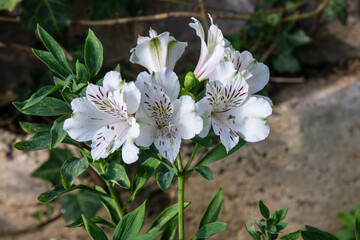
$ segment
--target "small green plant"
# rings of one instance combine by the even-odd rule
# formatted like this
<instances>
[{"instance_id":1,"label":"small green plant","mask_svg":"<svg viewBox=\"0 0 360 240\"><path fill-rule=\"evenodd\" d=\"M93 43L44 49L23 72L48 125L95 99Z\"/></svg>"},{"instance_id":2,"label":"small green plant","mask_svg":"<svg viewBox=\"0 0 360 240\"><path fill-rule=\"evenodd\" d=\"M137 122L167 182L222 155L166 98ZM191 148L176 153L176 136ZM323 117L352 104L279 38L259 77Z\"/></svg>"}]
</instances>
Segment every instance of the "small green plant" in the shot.
<instances>
[{"instance_id":1,"label":"small green plant","mask_svg":"<svg viewBox=\"0 0 360 240\"><path fill-rule=\"evenodd\" d=\"M343 225L337 236L340 240L354 240L356 239L355 235L356 229L356 222L358 221L357 219L360 215L360 204L358 204L354 209L353 211L344 213L340 213L338 216L341 221Z\"/></svg>"}]
</instances>

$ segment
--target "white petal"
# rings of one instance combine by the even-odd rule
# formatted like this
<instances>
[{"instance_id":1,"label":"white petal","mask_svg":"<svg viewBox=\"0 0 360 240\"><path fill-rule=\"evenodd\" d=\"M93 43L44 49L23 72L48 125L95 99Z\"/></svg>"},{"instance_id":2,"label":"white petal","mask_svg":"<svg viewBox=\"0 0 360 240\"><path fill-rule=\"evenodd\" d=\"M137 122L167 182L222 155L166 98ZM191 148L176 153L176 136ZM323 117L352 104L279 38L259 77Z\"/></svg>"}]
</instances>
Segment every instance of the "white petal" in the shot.
<instances>
[{"instance_id":1,"label":"white petal","mask_svg":"<svg viewBox=\"0 0 360 240\"><path fill-rule=\"evenodd\" d=\"M200 70L201 74L198 78L200 80L202 80L207 79L207 78L217 66L219 64L220 60L222 60L224 56L224 47L220 45L216 45L213 52L212 51L211 56L209 56L206 63Z\"/></svg>"},{"instance_id":2,"label":"white petal","mask_svg":"<svg viewBox=\"0 0 360 240\"><path fill-rule=\"evenodd\" d=\"M194 100L189 96L182 96L181 98L172 102L174 107L174 113L171 121L174 125L178 127L179 133L182 139L189 139L194 138L195 134L199 134L202 129L203 125L203 120L197 114L196 116L195 104Z\"/></svg>"},{"instance_id":3,"label":"white petal","mask_svg":"<svg viewBox=\"0 0 360 240\"><path fill-rule=\"evenodd\" d=\"M192 17L191 19L195 22L193 23L189 23L189 26L194 29L195 29L196 33L201 39L205 40L205 35L204 30L201 24L196 18Z\"/></svg>"},{"instance_id":4,"label":"white petal","mask_svg":"<svg viewBox=\"0 0 360 240\"><path fill-rule=\"evenodd\" d=\"M203 138L207 136L210 130L211 126L211 111L212 109L210 105L209 106L209 101L206 99L204 98L195 104L195 106L197 115L201 117L203 121L203 127L200 133L199 134L200 137Z\"/></svg>"},{"instance_id":5,"label":"white petal","mask_svg":"<svg viewBox=\"0 0 360 240\"><path fill-rule=\"evenodd\" d=\"M261 98L251 97L240 107L238 108L237 117L240 123L238 129L239 133L243 136L246 141L251 142L255 142L260 141L264 139L268 136L270 129L266 121L266 117L272 114L272 109L269 103L265 99Z\"/></svg>"},{"instance_id":6,"label":"white petal","mask_svg":"<svg viewBox=\"0 0 360 240\"><path fill-rule=\"evenodd\" d=\"M220 140L228 152L230 150L235 146L236 146L239 140L239 137L230 126L230 122L224 116L224 114L220 114L216 117L212 117L212 123L213 129L216 135L220 136Z\"/></svg>"},{"instance_id":7,"label":"white petal","mask_svg":"<svg viewBox=\"0 0 360 240\"><path fill-rule=\"evenodd\" d=\"M87 141L92 139L92 138L99 129L108 124L114 123L118 121L117 119L107 115L103 113L98 110L84 97L82 98L77 98L72 101L71 104L73 112L72 117L66 120L64 124L64 130L68 133L70 137L78 141L82 142Z\"/></svg>"},{"instance_id":8,"label":"white petal","mask_svg":"<svg viewBox=\"0 0 360 240\"><path fill-rule=\"evenodd\" d=\"M272 101L269 97L260 95L251 95L258 98L261 98L265 100L269 103L271 107L274 107L274 105Z\"/></svg>"},{"instance_id":9,"label":"white petal","mask_svg":"<svg viewBox=\"0 0 360 240\"><path fill-rule=\"evenodd\" d=\"M167 49L168 49L167 56L167 62L166 67L172 70L173 70L177 61L178 61L184 52L188 44L185 42L180 42L170 37Z\"/></svg>"},{"instance_id":10,"label":"white petal","mask_svg":"<svg viewBox=\"0 0 360 240\"><path fill-rule=\"evenodd\" d=\"M220 62L215 69L211 74L209 77L209 81L213 81L218 80L220 81L225 85L235 76L236 70L231 62L220 61Z\"/></svg>"},{"instance_id":11,"label":"white petal","mask_svg":"<svg viewBox=\"0 0 360 240\"><path fill-rule=\"evenodd\" d=\"M241 71L242 70L248 69L249 65L255 60L250 52L246 51L239 53L239 51L236 51L236 55L238 59L238 64L239 64L237 68L238 69Z\"/></svg>"},{"instance_id":12,"label":"white petal","mask_svg":"<svg viewBox=\"0 0 360 240\"><path fill-rule=\"evenodd\" d=\"M157 126L150 120L145 118L138 118L138 115L137 118L140 128L140 132L139 136L135 139L137 145L145 147L149 147L154 141L154 137Z\"/></svg>"},{"instance_id":13,"label":"white petal","mask_svg":"<svg viewBox=\"0 0 360 240\"><path fill-rule=\"evenodd\" d=\"M113 92L119 89L121 89L120 88L122 81L121 74L117 71L110 71L105 74L103 82L103 87L107 90Z\"/></svg>"},{"instance_id":14,"label":"white petal","mask_svg":"<svg viewBox=\"0 0 360 240\"><path fill-rule=\"evenodd\" d=\"M139 150L134 144L132 141L132 139L127 139L129 140L126 140L122 148L122 158L123 160L126 164L130 164L136 162L138 158Z\"/></svg>"},{"instance_id":15,"label":"white petal","mask_svg":"<svg viewBox=\"0 0 360 240\"><path fill-rule=\"evenodd\" d=\"M248 81L249 87L250 87L249 91L252 95L253 94L263 89L268 82L270 77L269 68L264 64L259 62L255 62L250 64L248 68L252 75L252 76Z\"/></svg>"},{"instance_id":16,"label":"white petal","mask_svg":"<svg viewBox=\"0 0 360 240\"><path fill-rule=\"evenodd\" d=\"M134 82L129 82L123 87L122 92L124 101L127 106L127 110L129 114L134 114L137 110L139 106L141 95L140 91L139 90L135 85Z\"/></svg>"},{"instance_id":17,"label":"white petal","mask_svg":"<svg viewBox=\"0 0 360 240\"><path fill-rule=\"evenodd\" d=\"M181 141L181 137L178 134L174 129L163 129L161 134L159 134L160 136L155 139L154 144L157 149L161 155L163 157L167 159L171 162L174 162L178 153L179 153Z\"/></svg>"}]
</instances>

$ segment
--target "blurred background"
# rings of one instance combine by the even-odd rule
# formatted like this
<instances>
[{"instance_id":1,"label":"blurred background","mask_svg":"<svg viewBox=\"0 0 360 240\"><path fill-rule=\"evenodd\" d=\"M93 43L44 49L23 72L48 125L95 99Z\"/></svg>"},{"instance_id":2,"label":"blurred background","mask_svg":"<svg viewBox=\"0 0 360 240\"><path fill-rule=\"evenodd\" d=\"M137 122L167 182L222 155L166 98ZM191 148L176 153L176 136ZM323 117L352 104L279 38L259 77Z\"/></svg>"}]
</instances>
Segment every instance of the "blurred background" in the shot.
<instances>
[{"instance_id":1,"label":"blurred background","mask_svg":"<svg viewBox=\"0 0 360 240\"><path fill-rule=\"evenodd\" d=\"M37 201L37 196L48 189L58 181L56 177L62 162L56 157L66 153L44 150L33 152L21 152L13 148L13 144L28 137L19 126L18 121L53 123L54 118L44 117L22 116L10 103L24 100L41 87L52 83L53 74L33 55L31 48L44 49L35 32L37 22L47 30L66 50L67 59L73 67L77 59L83 60L83 45L88 29L92 29L104 46L104 59L103 74L120 63L122 74L128 80L135 80L137 75L143 68L129 63L130 49L135 46L138 35L148 35L149 26L159 33L169 31L177 40L189 42L184 55L176 65L175 71L182 80L186 72L194 70L200 52L200 40L188 25L191 15L202 21L205 26L209 24L205 13L210 13L219 27L238 51L249 50L255 58L267 64L271 72L270 81L263 93L268 95L274 102L274 113L269 119L271 133L265 141L249 144L228 158L210 165L214 180L208 182L195 173L186 180L185 200L193 202L185 211L188 238L195 233L200 219L210 200L220 186L224 190L224 201L219 220L228 223L226 231L211 239L250 239L244 227L253 224L249 215L259 218L257 202L261 198L271 210L289 207L289 212L286 221L291 222L286 232L304 229L304 225L311 225L338 235L340 240L352 240L354 212L360 200L360 0L222 0L71 0L0 0L0 239L47 239L51 237L66 239L89 239L87 233L79 228L69 229L62 227L78 217L82 210L90 207L93 214L106 215L96 200L82 192L65 196L46 205ZM164 193L159 189L155 180L151 179L139 196L133 207L148 198L147 225L167 206L176 202L176 184ZM99 184L98 179L90 172L85 172L78 181L88 184ZM120 190L120 197L125 198L129 192ZM182 150L186 155L189 146L185 142ZM131 173L136 169L136 164L127 167Z\"/></svg>"}]
</instances>

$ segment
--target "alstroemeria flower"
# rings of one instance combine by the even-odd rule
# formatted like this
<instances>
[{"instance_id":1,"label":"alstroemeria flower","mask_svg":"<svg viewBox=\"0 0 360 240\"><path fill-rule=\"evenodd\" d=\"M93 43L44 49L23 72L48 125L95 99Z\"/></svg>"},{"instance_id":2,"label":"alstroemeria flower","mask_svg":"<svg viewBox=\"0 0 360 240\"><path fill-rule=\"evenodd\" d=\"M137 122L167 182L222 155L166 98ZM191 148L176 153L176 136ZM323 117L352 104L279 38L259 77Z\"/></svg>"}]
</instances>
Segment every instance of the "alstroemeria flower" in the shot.
<instances>
[{"instance_id":1,"label":"alstroemeria flower","mask_svg":"<svg viewBox=\"0 0 360 240\"><path fill-rule=\"evenodd\" d=\"M187 45L187 42L181 42L177 41L173 36L169 36L169 32L165 32L158 35L156 31L150 29L149 32L150 37L145 37L139 36L137 40L137 46L131 50L130 62L138 64L143 66L148 69L150 73L159 71L161 68L166 67L173 70L177 61L182 55Z\"/></svg>"},{"instance_id":2,"label":"alstroemeria flower","mask_svg":"<svg viewBox=\"0 0 360 240\"><path fill-rule=\"evenodd\" d=\"M103 87L91 84L88 85L86 91L86 97L78 98L74 99L71 103L73 112L72 117L66 120L64 124L64 130L68 133L71 138L81 142L92 140L91 150L91 154L94 160L101 158L105 158L116 150L122 146L122 157L124 162L128 164L135 162L138 158L139 149L134 144L134 139L139 136L140 130L139 125L133 115L137 110L139 106L141 94L133 82L127 83L121 79L120 73L116 71L110 71L104 76Z\"/></svg>"},{"instance_id":3,"label":"alstroemeria flower","mask_svg":"<svg viewBox=\"0 0 360 240\"><path fill-rule=\"evenodd\" d=\"M249 91L251 95L263 89L268 82L270 75L268 67L264 64L255 60L250 52L246 51L241 52L235 50L230 46L225 48L225 55L224 60L232 63L235 69L241 73L242 73L244 77L247 81L249 85ZM213 76L214 79L219 79L220 76Z\"/></svg>"},{"instance_id":4,"label":"alstroemeria flower","mask_svg":"<svg viewBox=\"0 0 360 240\"><path fill-rule=\"evenodd\" d=\"M215 134L219 136L222 143L228 151L237 145L240 137L249 142L254 142L262 140L268 136L269 132L269 127L266 121L266 117L272 113L271 105L264 99L259 97L248 97L248 85L244 77L240 74L236 74L228 81L221 81L217 80L209 81L206 87L206 96L196 104L196 108L199 115L203 118L204 124L203 129L198 136L203 137L207 136L212 125Z\"/></svg>"},{"instance_id":5,"label":"alstroemeria flower","mask_svg":"<svg viewBox=\"0 0 360 240\"><path fill-rule=\"evenodd\" d=\"M181 139L190 139L200 132L203 126L202 119L196 115L194 100L189 96L183 96L179 99L177 99L180 87L178 78L174 72L167 68L163 68L158 72L151 74L144 72L140 73L135 84L140 89L141 95L141 102L140 107L136 114L136 118L140 125L140 134L136 141L137 145L147 147L153 143L163 157L168 159L170 162L174 162L180 149Z\"/></svg>"},{"instance_id":6,"label":"alstroemeria flower","mask_svg":"<svg viewBox=\"0 0 360 240\"><path fill-rule=\"evenodd\" d=\"M223 35L221 31L217 26L213 24L213 19L209 16L211 21L211 25L208 30L207 43L205 41L205 35L204 30L200 22L196 18L191 18L195 22L188 25L196 30L196 34L200 37L201 41L201 51L199 59L195 70L194 71L195 75L199 81L206 79L209 75L216 67L220 61L224 56L225 43Z\"/></svg>"}]
</instances>

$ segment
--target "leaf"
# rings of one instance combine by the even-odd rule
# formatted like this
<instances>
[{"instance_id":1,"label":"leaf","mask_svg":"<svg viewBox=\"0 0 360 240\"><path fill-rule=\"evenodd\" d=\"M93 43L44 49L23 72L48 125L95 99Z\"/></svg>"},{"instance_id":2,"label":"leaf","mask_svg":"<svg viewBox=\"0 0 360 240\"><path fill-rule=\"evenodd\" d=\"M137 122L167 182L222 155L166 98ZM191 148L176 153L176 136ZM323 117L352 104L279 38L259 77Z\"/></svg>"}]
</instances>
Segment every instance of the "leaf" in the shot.
<instances>
[{"instance_id":1,"label":"leaf","mask_svg":"<svg viewBox=\"0 0 360 240\"><path fill-rule=\"evenodd\" d=\"M91 238L91 239L96 240L108 240L108 239L103 231L98 227L89 219L85 216L83 215L81 215L85 226L85 228Z\"/></svg>"},{"instance_id":2,"label":"leaf","mask_svg":"<svg viewBox=\"0 0 360 240\"><path fill-rule=\"evenodd\" d=\"M97 75L97 74L100 70L103 63L103 48L101 43L90 28L85 42L84 53L85 64L89 71L90 77L91 78Z\"/></svg>"},{"instance_id":3,"label":"leaf","mask_svg":"<svg viewBox=\"0 0 360 240\"><path fill-rule=\"evenodd\" d=\"M39 132L30 137L30 139L23 141L18 142L14 144L14 147L19 150L22 151L35 151L49 148L50 144L50 134L49 132L41 131L43 132Z\"/></svg>"},{"instance_id":4,"label":"leaf","mask_svg":"<svg viewBox=\"0 0 360 240\"><path fill-rule=\"evenodd\" d=\"M24 132L35 134L41 132L49 132L51 128L52 127L46 124L38 123L20 122L19 121L20 126Z\"/></svg>"},{"instance_id":5,"label":"leaf","mask_svg":"<svg viewBox=\"0 0 360 240\"><path fill-rule=\"evenodd\" d=\"M68 116L63 116L61 117L56 119L52 127L50 132L51 138L50 145L50 149L54 149L55 148L64 140L67 135L67 132L63 129L63 125L65 120L68 119Z\"/></svg>"},{"instance_id":6,"label":"leaf","mask_svg":"<svg viewBox=\"0 0 360 240\"><path fill-rule=\"evenodd\" d=\"M167 223L162 234L161 239L162 240L174 240L175 238L177 228L178 224L178 215L171 220L171 221Z\"/></svg>"},{"instance_id":7,"label":"leaf","mask_svg":"<svg viewBox=\"0 0 360 240\"><path fill-rule=\"evenodd\" d=\"M299 46L307 44L311 42L311 38L307 35L306 34L303 29L299 29L294 33L287 36L287 39L290 41L291 45L295 46Z\"/></svg>"},{"instance_id":8,"label":"leaf","mask_svg":"<svg viewBox=\"0 0 360 240\"><path fill-rule=\"evenodd\" d=\"M134 240L151 240L155 238L162 233L160 232L153 232L151 233L139 234L135 236Z\"/></svg>"},{"instance_id":9,"label":"leaf","mask_svg":"<svg viewBox=\"0 0 360 240\"><path fill-rule=\"evenodd\" d=\"M346 25L347 21L349 4L347 1L339 0L330 0L329 2L324 9L324 13L325 17L329 20L334 20L338 19L344 25Z\"/></svg>"},{"instance_id":10,"label":"leaf","mask_svg":"<svg viewBox=\"0 0 360 240\"><path fill-rule=\"evenodd\" d=\"M43 43L50 53L52 54L56 61L62 69L68 73L68 75L72 74L72 71L69 66L64 52L60 45L38 24L37 27L37 31L40 38ZM49 0L42 0L45 1L51 1ZM55 0L50 0L53 1L57 1ZM51 11L50 13L47 14L51 14Z\"/></svg>"},{"instance_id":11,"label":"leaf","mask_svg":"<svg viewBox=\"0 0 360 240\"><path fill-rule=\"evenodd\" d=\"M145 216L145 207L146 201L135 210L129 213L123 217L123 218L118 224L115 229L113 237L113 240L133 240L135 237L140 231L144 222Z\"/></svg>"},{"instance_id":12,"label":"leaf","mask_svg":"<svg viewBox=\"0 0 360 240\"><path fill-rule=\"evenodd\" d=\"M148 233L156 232L158 231L172 220L173 218L178 216L178 204L175 204L167 208L159 214L159 215L154 221L152 225L147 232ZM189 203L184 203L184 208L185 208L191 204Z\"/></svg>"},{"instance_id":13,"label":"leaf","mask_svg":"<svg viewBox=\"0 0 360 240\"><path fill-rule=\"evenodd\" d=\"M268 219L270 215L270 213L268 207L264 204L262 200L259 200L258 205L261 215L266 219Z\"/></svg>"},{"instance_id":14,"label":"leaf","mask_svg":"<svg viewBox=\"0 0 360 240\"><path fill-rule=\"evenodd\" d=\"M55 34L59 36L63 33L66 28L70 26L72 15L72 6L68 0L26 0L21 3L20 14L21 23L24 28L28 30L36 30L37 23L38 24L49 30L50 34Z\"/></svg>"},{"instance_id":15,"label":"leaf","mask_svg":"<svg viewBox=\"0 0 360 240\"><path fill-rule=\"evenodd\" d=\"M82 214L90 218L90 217L94 217L99 208L102 206L96 196L83 190L80 190L76 195L72 194L68 194L66 195L61 198L62 208L62 214L63 218L67 221L74 220L80 217L81 217Z\"/></svg>"},{"instance_id":16,"label":"leaf","mask_svg":"<svg viewBox=\"0 0 360 240\"><path fill-rule=\"evenodd\" d=\"M100 216L97 216L90 218L91 222L96 223L98 223L105 227L114 228L116 227L116 225L107 221L101 217ZM70 224L66 225L65 227L71 228L80 227L84 225L84 223L82 217L81 217L77 219Z\"/></svg>"},{"instance_id":17,"label":"leaf","mask_svg":"<svg viewBox=\"0 0 360 240\"><path fill-rule=\"evenodd\" d=\"M2 0L0 3L0 10L7 10L11 12L15 9L14 8L23 0Z\"/></svg>"},{"instance_id":18,"label":"leaf","mask_svg":"<svg viewBox=\"0 0 360 240\"><path fill-rule=\"evenodd\" d=\"M239 143L233 148L228 152L226 151L225 147L221 144L220 144L216 146L208 152L205 156L196 166L205 165L225 158L225 157L229 156L245 145L246 141L242 139L239 139Z\"/></svg>"},{"instance_id":19,"label":"leaf","mask_svg":"<svg viewBox=\"0 0 360 240\"><path fill-rule=\"evenodd\" d=\"M278 210L274 212L273 213L271 217L276 225L278 223L280 222L285 219L285 218L287 214L288 208L284 208L279 210Z\"/></svg>"},{"instance_id":20,"label":"leaf","mask_svg":"<svg viewBox=\"0 0 360 240\"><path fill-rule=\"evenodd\" d=\"M45 64L46 64L47 67L55 73L59 74L61 77L65 78L68 76L68 72L61 67L57 62L53 55L49 52L35 49L32 49L33 52L35 56Z\"/></svg>"},{"instance_id":21,"label":"leaf","mask_svg":"<svg viewBox=\"0 0 360 240\"><path fill-rule=\"evenodd\" d=\"M65 80L63 86L62 91L63 93L65 89L72 85L72 81L74 80L76 76L72 74L70 75L68 75Z\"/></svg>"},{"instance_id":22,"label":"leaf","mask_svg":"<svg viewBox=\"0 0 360 240\"><path fill-rule=\"evenodd\" d=\"M115 201L111 198L107 198L99 196L98 197L99 201L101 202L106 209L112 221L112 222L116 223L120 220L118 215L117 213ZM103 193L106 193L106 191L99 186L95 186L95 188L98 192L99 191Z\"/></svg>"},{"instance_id":23,"label":"leaf","mask_svg":"<svg viewBox=\"0 0 360 240\"><path fill-rule=\"evenodd\" d=\"M227 224L226 223L218 222L212 222L214 223L209 223L201 227L195 235L196 238L198 239L202 239L207 238L217 233L221 232L225 230Z\"/></svg>"},{"instance_id":24,"label":"leaf","mask_svg":"<svg viewBox=\"0 0 360 240\"><path fill-rule=\"evenodd\" d=\"M175 170L173 169L165 173L159 172L158 173L156 177L156 180L160 188L160 189L164 191L168 189L173 179L175 172Z\"/></svg>"},{"instance_id":25,"label":"leaf","mask_svg":"<svg viewBox=\"0 0 360 240\"><path fill-rule=\"evenodd\" d=\"M298 239L301 235L301 230L298 230L298 231L291 233L290 233L286 235L281 237L280 240L294 240Z\"/></svg>"},{"instance_id":26,"label":"leaf","mask_svg":"<svg viewBox=\"0 0 360 240\"><path fill-rule=\"evenodd\" d=\"M75 158L71 158L64 162L60 170L61 175L62 183L65 189L66 189L70 188L73 184L76 178L85 171L88 167L88 162L86 157L84 157L80 159Z\"/></svg>"},{"instance_id":27,"label":"leaf","mask_svg":"<svg viewBox=\"0 0 360 240\"><path fill-rule=\"evenodd\" d=\"M59 196L67 192L69 192L75 189L77 189L77 186L72 186L71 188L65 189L62 184L59 184L57 185L45 192L40 194L38 197L38 200L42 202L49 202L53 200Z\"/></svg>"},{"instance_id":28,"label":"leaf","mask_svg":"<svg viewBox=\"0 0 360 240\"><path fill-rule=\"evenodd\" d=\"M76 77L77 83L86 83L90 81L90 78L89 73L85 65L77 61L76 64Z\"/></svg>"},{"instance_id":29,"label":"leaf","mask_svg":"<svg viewBox=\"0 0 360 240\"><path fill-rule=\"evenodd\" d=\"M207 180L211 180L213 179L211 169L209 167L205 166L198 166L194 168L201 176Z\"/></svg>"},{"instance_id":30,"label":"leaf","mask_svg":"<svg viewBox=\"0 0 360 240\"><path fill-rule=\"evenodd\" d=\"M300 65L297 59L291 54L281 54L272 60L272 63L275 69L279 72L296 72L300 71Z\"/></svg>"},{"instance_id":31,"label":"leaf","mask_svg":"<svg viewBox=\"0 0 360 240\"><path fill-rule=\"evenodd\" d=\"M160 160L153 158L149 158L144 162L140 165L133 178L131 186L131 192L126 204L126 205L134 200L134 199L136 195L142 188L151 176L155 170L161 162Z\"/></svg>"},{"instance_id":32,"label":"leaf","mask_svg":"<svg viewBox=\"0 0 360 240\"><path fill-rule=\"evenodd\" d=\"M65 149L54 149L50 151L50 156L48 160L36 170L33 172L31 176L40 178L49 181L54 185L61 183L60 169L63 164L65 161L73 156L71 152L69 150Z\"/></svg>"},{"instance_id":33,"label":"leaf","mask_svg":"<svg viewBox=\"0 0 360 240\"><path fill-rule=\"evenodd\" d=\"M106 173L102 174L101 176L105 181L109 181L113 182L117 184L121 187L127 189L131 188L130 187L130 181L127 175L125 168L120 164L115 162L116 161L111 161L108 166L107 169Z\"/></svg>"},{"instance_id":34,"label":"leaf","mask_svg":"<svg viewBox=\"0 0 360 240\"><path fill-rule=\"evenodd\" d=\"M355 224L355 232L356 240L360 240L360 214L358 213L356 217Z\"/></svg>"},{"instance_id":35,"label":"leaf","mask_svg":"<svg viewBox=\"0 0 360 240\"><path fill-rule=\"evenodd\" d=\"M27 101L21 102L13 102L13 104L17 110L24 114L28 115L43 116L56 116L60 115L69 114L71 113L71 110L67 104L63 101L56 98L50 97L45 97L42 101L29 107L25 109L22 108L26 105Z\"/></svg>"},{"instance_id":36,"label":"leaf","mask_svg":"<svg viewBox=\"0 0 360 240\"><path fill-rule=\"evenodd\" d=\"M130 1L128 0L124 0L120 1L116 0L110 0L104 1L100 0L96 0L95 4L94 5L92 14L91 18L94 20L98 20L108 18L112 16L116 13L120 14L121 15L126 11L127 5L128 5Z\"/></svg>"},{"instance_id":37,"label":"leaf","mask_svg":"<svg viewBox=\"0 0 360 240\"><path fill-rule=\"evenodd\" d=\"M249 234L252 238L254 240L261 240L260 235L262 234L258 231L256 231L254 226L252 226L246 229Z\"/></svg>"},{"instance_id":38,"label":"leaf","mask_svg":"<svg viewBox=\"0 0 360 240\"><path fill-rule=\"evenodd\" d=\"M212 147L210 140L210 137L208 136L204 138L202 138L197 135L195 137L191 139L193 142L198 143L203 146L208 147Z\"/></svg>"},{"instance_id":39,"label":"leaf","mask_svg":"<svg viewBox=\"0 0 360 240\"><path fill-rule=\"evenodd\" d=\"M185 78L184 84L185 90L189 91L200 83L199 80L198 80L193 72L188 72L185 77Z\"/></svg>"},{"instance_id":40,"label":"leaf","mask_svg":"<svg viewBox=\"0 0 360 240\"><path fill-rule=\"evenodd\" d=\"M200 222L199 229L209 223L212 223L217 221L221 209L223 197L222 187L216 193L209 204Z\"/></svg>"},{"instance_id":41,"label":"leaf","mask_svg":"<svg viewBox=\"0 0 360 240\"><path fill-rule=\"evenodd\" d=\"M45 97L60 89L62 87L58 85L55 86L46 86L42 88L32 95L27 101L27 102L23 108L24 109L25 109L39 102Z\"/></svg>"},{"instance_id":42,"label":"leaf","mask_svg":"<svg viewBox=\"0 0 360 240\"><path fill-rule=\"evenodd\" d=\"M303 239L304 240L320 240L318 239L325 240L340 240L328 232L325 232L314 227L309 226L305 226L306 228L306 230L305 231L301 231L301 235Z\"/></svg>"}]
</instances>

